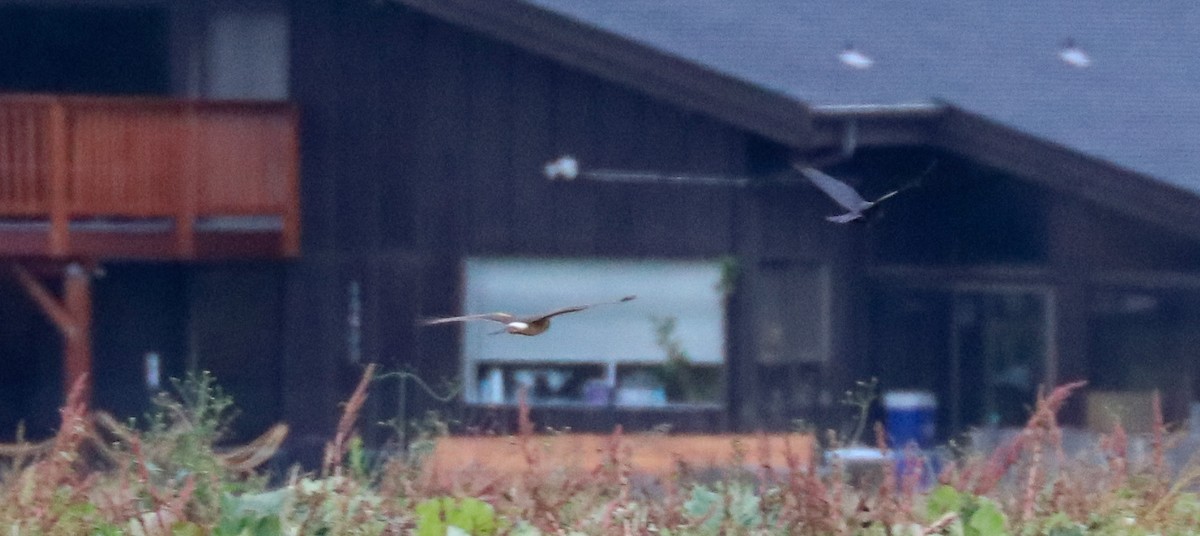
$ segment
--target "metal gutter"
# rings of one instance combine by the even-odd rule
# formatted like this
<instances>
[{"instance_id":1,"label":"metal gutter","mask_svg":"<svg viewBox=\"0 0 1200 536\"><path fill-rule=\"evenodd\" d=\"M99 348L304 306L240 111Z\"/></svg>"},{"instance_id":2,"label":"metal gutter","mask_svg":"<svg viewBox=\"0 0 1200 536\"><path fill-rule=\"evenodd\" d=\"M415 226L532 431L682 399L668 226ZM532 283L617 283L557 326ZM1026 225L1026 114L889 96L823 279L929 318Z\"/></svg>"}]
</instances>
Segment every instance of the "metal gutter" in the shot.
<instances>
[{"instance_id":1,"label":"metal gutter","mask_svg":"<svg viewBox=\"0 0 1200 536\"><path fill-rule=\"evenodd\" d=\"M937 117L945 113L948 107L939 103L902 103L900 104L856 104L834 105L813 105L809 108L817 118L888 118L892 117L919 118Z\"/></svg>"}]
</instances>

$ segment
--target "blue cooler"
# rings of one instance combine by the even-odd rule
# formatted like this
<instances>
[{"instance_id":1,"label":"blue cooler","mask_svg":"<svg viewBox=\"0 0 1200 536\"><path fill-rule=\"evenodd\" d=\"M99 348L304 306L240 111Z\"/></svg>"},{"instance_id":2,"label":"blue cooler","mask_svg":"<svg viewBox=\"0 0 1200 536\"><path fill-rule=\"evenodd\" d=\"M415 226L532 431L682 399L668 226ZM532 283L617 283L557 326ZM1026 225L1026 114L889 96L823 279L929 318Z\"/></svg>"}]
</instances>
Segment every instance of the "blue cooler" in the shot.
<instances>
[{"instance_id":1,"label":"blue cooler","mask_svg":"<svg viewBox=\"0 0 1200 536\"><path fill-rule=\"evenodd\" d=\"M902 450L910 443L915 443L920 449L928 449L934 446L936 428L935 421L937 403L933 393L925 391L908 391L887 391L883 396L883 404L886 414L886 427L893 449Z\"/></svg>"}]
</instances>

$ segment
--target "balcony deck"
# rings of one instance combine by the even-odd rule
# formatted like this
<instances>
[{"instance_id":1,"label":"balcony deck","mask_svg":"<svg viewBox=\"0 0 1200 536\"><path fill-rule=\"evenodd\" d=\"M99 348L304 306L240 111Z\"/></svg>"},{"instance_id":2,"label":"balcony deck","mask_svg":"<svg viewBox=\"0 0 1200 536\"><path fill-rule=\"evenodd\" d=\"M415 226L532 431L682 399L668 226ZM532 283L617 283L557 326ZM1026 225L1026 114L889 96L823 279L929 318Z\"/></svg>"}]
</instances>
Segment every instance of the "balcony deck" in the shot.
<instances>
[{"instance_id":1,"label":"balcony deck","mask_svg":"<svg viewBox=\"0 0 1200 536\"><path fill-rule=\"evenodd\" d=\"M291 257L299 254L298 147L297 111L287 103L206 101L139 98L118 98L0 95L0 258L49 258L190 260Z\"/></svg>"}]
</instances>

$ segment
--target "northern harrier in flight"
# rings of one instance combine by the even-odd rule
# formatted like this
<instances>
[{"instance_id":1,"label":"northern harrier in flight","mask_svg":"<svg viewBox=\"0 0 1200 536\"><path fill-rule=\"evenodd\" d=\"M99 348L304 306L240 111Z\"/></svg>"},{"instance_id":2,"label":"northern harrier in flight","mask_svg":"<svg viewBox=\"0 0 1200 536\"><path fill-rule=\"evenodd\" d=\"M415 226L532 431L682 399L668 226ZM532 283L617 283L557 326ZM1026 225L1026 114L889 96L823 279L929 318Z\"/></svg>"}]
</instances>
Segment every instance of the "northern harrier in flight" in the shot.
<instances>
[{"instance_id":1,"label":"northern harrier in flight","mask_svg":"<svg viewBox=\"0 0 1200 536\"><path fill-rule=\"evenodd\" d=\"M518 316L503 312L485 313L426 320L421 323L425 326L454 322L481 320L495 322L506 326L502 329L491 334L505 333L530 336L539 335L549 329L551 318L559 315L576 312L600 305L621 303L633 300L637 296L630 295L614 301L564 307L547 313L536 315Z\"/></svg>"}]
</instances>

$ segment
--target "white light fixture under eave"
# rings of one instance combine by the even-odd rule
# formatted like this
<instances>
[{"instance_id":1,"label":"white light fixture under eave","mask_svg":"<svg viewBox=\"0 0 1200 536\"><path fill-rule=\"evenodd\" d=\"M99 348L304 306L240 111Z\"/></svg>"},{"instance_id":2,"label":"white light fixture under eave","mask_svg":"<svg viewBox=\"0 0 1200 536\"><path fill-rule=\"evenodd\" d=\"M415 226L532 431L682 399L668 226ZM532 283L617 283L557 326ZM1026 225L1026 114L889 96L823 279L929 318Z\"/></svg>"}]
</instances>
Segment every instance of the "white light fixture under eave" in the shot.
<instances>
[{"instance_id":1,"label":"white light fixture under eave","mask_svg":"<svg viewBox=\"0 0 1200 536\"><path fill-rule=\"evenodd\" d=\"M562 179L565 180L572 180L579 176L579 161L570 155L564 155L559 158L546 164L543 171L546 177L550 180Z\"/></svg>"},{"instance_id":2,"label":"white light fixture under eave","mask_svg":"<svg viewBox=\"0 0 1200 536\"><path fill-rule=\"evenodd\" d=\"M838 55L838 59L845 65L855 69L867 69L873 66L874 60L862 51L858 49L852 44L848 43L844 49Z\"/></svg>"},{"instance_id":3,"label":"white light fixture under eave","mask_svg":"<svg viewBox=\"0 0 1200 536\"><path fill-rule=\"evenodd\" d=\"M1068 38L1063 43L1062 47L1059 51L1058 56L1063 62L1077 68L1085 68L1090 66L1092 62L1090 57L1072 38Z\"/></svg>"}]
</instances>

